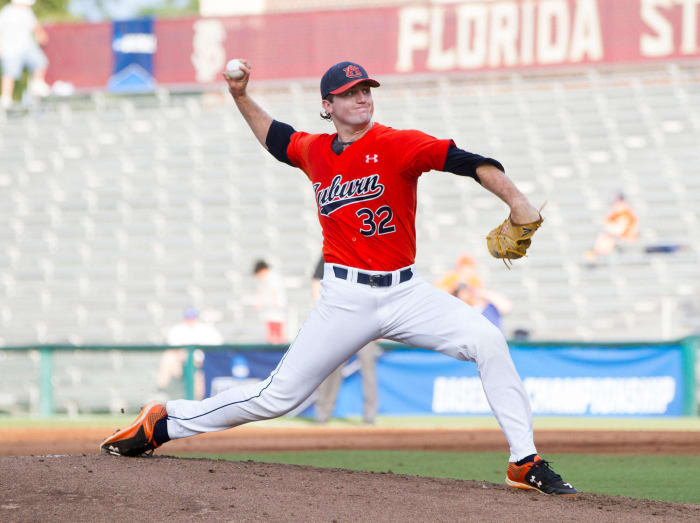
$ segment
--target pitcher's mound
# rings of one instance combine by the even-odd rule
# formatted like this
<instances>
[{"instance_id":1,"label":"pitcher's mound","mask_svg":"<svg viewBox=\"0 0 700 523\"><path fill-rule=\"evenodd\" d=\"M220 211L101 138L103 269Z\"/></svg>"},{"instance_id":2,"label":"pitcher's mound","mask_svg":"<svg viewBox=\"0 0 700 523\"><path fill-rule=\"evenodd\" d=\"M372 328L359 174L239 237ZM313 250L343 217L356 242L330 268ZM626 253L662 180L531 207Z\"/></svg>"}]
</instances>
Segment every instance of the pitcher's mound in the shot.
<instances>
[{"instance_id":1,"label":"pitcher's mound","mask_svg":"<svg viewBox=\"0 0 700 523\"><path fill-rule=\"evenodd\" d=\"M527 520L619 522L700 520L700 506L588 494L572 498L553 497L485 482L424 478L400 475L249 462L232 462L159 456L148 458L124 458L93 454L89 455L61 455L0 458L0 521L302 521L306 522L359 521L465 521L494 522Z\"/></svg>"}]
</instances>

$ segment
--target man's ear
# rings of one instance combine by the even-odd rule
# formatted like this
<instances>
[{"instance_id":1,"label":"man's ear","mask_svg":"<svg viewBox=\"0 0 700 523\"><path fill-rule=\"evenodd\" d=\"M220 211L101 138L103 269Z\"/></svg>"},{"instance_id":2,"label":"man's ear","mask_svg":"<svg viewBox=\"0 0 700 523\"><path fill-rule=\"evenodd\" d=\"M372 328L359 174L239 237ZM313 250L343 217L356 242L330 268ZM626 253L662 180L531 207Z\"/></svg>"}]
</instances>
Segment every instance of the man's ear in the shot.
<instances>
[{"instance_id":1,"label":"man's ear","mask_svg":"<svg viewBox=\"0 0 700 523\"><path fill-rule=\"evenodd\" d=\"M324 111L328 114L332 114L332 103L329 101L325 99L323 99L322 102L322 106Z\"/></svg>"}]
</instances>

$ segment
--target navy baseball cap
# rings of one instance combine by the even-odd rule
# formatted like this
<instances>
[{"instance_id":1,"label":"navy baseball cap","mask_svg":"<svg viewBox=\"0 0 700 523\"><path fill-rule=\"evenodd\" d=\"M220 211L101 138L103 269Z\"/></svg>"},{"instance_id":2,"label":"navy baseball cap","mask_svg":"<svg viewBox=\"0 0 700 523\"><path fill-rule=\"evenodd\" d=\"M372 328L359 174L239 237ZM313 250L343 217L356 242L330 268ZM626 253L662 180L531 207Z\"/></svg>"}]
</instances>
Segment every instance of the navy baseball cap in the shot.
<instances>
[{"instance_id":1,"label":"navy baseball cap","mask_svg":"<svg viewBox=\"0 0 700 523\"><path fill-rule=\"evenodd\" d=\"M344 61L334 65L328 69L322 77L320 86L322 98L326 98L330 94L339 94L361 82L366 82L372 87L379 87L381 83L369 77L366 71L363 67L356 63L348 61Z\"/></svg>"}]
</instances>

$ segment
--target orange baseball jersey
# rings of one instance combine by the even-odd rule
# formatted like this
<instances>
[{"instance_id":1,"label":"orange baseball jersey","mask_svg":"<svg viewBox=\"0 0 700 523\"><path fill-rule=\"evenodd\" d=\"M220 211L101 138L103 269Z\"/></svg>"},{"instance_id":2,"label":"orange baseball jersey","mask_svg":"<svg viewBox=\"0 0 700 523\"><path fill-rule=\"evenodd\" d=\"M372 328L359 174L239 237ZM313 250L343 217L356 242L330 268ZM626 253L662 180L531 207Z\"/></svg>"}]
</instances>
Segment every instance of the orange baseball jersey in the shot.
<instances>
[{"instance_id":1,"label":"orange baseball jersey","mask_svg":"<svg viewBox=\"0 0 700 523\"><path fill-rule=\"evenodd\" d=\"M331 144L336 134L310 134L298 131L292 134L286 153L291 163L304 171L313 185L323 237L323 256L325 261L367 270L390 271L414 264L416 251L415 222L418 176L433 169L442 170L452 140L440 140L416 130L400 130L374 123L371 129L361 138L351 144L339 155L333 152Z\"/></svg>"}]
</instances>

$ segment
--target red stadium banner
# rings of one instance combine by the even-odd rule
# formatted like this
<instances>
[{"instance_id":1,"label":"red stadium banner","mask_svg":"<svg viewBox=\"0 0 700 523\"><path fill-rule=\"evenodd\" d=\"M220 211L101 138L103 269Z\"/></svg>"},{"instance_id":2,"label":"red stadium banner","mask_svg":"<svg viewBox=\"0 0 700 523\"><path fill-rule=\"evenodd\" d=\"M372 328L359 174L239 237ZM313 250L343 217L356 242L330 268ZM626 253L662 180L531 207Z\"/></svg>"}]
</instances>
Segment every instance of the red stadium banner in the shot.
<instances>
[{"instance_id":1,"label":"red stadium banner","mask_svg":"<svg viewBox=\"0 0 700 523\"><path fill-rule=\"evenodd\" d=\"M329 65L347 59L362 63L373 75L408 74L461 71L518 70L700 58L700 0L487 0L371 9L341 10L217 18L161 20L154 25L157 43L154 66L156 81L163 85L203 85L220 82L220 74L229 58L246 57L254 64L255 79L319 78ZM50 25L47 54L51 62L49 79L70 81L80 88L103 88L111 71L111 26L107 24Z\"/></svg>"},{"instance_id":2,"label":"red stadium banner","mask_svg":"<svg viewBox=\"0 0 700 523\"><path fill-rule=\"evenodd\" d=\"M112 25L107 22L97 24L58 24L45 27L49 36L49 41L44 50L49 60L49 68L47 72L47 81L51 83L57 80L67 81L79 88L106 88L108 80L112 72L113 55L111 43L112 37Z\"/></svg>"}]
</instances>

